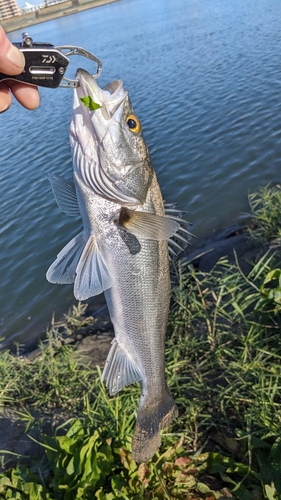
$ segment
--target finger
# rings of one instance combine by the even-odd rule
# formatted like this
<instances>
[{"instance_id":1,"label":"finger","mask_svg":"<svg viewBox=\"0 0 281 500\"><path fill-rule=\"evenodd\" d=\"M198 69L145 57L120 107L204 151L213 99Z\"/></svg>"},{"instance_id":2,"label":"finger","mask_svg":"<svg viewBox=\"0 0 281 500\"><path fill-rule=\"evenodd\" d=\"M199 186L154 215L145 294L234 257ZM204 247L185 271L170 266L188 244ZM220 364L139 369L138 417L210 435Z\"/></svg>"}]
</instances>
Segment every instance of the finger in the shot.
<instances>
[{"instance_id":1,"label":"finger","mask_svg":"<svg viewBox=\"0 0 281 500\"><path fill-rule=\"evenodd\" d=\"M6 36L4 30L0 25L0 72L10 75L17 75L23 71L25 65L25 61L23 53L16 48L9 40Z\"/></svg>"},{"instance_id":2,"label":"finger","mask_svg":"<svg viewBox=\"0 0 281 500\"><path fill-rule=\"evenodd\" d=\"M1 113L5 111L10 107L12 102L12 98L9 90L6 86L5 84L1 84L0 87L0 113Z\"/></svg>"},{"instance_id":3,"label":"finger","mask_svg":"<svg viewBox=\"0 0 281 500\"><path fill-rule=\"evenodd\" d=\"M25 84L18 82L10 82L9 85L14 96L18 101L21 105L30 110L36 109L39 105L40 101L39 93L38 92L37 87L31 85Z\"/></svg>"}]
</instances>

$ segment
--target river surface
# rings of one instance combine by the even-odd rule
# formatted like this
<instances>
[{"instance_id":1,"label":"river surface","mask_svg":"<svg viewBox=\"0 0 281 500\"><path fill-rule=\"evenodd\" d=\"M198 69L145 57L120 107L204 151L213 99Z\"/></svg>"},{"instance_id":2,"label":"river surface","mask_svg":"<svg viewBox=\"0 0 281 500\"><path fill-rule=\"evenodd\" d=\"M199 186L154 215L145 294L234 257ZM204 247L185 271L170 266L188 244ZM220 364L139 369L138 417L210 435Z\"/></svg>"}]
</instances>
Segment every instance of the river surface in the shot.
<instances>
[{"instance_id":1,"label":"river surface","mask_svg":"<svg viewBox=\"0 0 281 500\"><path fill-rule=\"evenodd\" d=\"M281 172L281 32L280 28L281 0L120 0L122 1L30 27L29 32L35 41L47 41L57 45L69 44L81 46L95 53L103 62L103 72L99 83L103 85L116 78L121 78L129 92L136 112L142 124L165 200L177 202L187 212L198 240L193 241L193 252L199 240L209 237L241 217L240 213L248 211L248 193L270 182L280 182ZM45 272L63 246L81 229L80 221L61 212L55 203L47 175L56 173L70 178L72 173L68 131L71 114L72 91L68 89L49 90L42 89L40 108L31 113L15 103L9 111L0 116L0 201L1 205L0 232L1 243L0 266L1 271L0 336L6 339L2 345L35 342L54 314L57 320L74 302L72 286L50 285L45 278ZM92 62L74 56L72 60L72 75L79 66L95 73ZM11 41L21 40L21 32L9 33Z\"/></svg>"}]
</instances>

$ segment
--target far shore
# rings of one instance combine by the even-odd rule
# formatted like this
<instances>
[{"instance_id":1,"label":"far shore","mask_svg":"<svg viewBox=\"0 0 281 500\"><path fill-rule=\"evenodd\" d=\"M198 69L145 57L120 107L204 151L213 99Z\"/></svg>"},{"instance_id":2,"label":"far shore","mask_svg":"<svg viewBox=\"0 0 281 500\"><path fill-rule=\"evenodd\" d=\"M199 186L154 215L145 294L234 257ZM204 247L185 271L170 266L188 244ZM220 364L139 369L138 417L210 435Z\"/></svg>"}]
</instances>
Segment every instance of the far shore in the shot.
<instances>
[{"instance_id":1,"label":"far shore","mask_svg":"<svg viewBox=\"0 0 281 500\"><path fill-rule=\"evenodd\" d=\"M31 26L55 19L74 14L82 11L87 10L107 4L115 2L120 0L68 0L68 1L33 12L14 17L0 22L1 25L5 31L7 33L21 29L26 29Z\"/></svg>"}]
</instances>

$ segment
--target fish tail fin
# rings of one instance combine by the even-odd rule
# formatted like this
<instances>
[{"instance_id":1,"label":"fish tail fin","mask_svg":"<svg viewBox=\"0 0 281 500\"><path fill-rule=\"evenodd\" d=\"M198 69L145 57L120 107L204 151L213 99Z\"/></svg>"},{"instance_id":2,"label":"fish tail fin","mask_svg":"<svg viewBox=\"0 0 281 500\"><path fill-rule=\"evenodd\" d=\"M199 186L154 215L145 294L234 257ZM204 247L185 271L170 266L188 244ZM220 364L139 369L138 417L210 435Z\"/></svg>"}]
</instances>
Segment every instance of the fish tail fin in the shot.
<instances>
[{"instance_id":1,"label":"fish tail fin","mask_svg":"<svg viewBox=\"0 0 281 500\"><path fill-rule=\"evenodd\" d=\"M74 295L77 300L85 300L92 296L100 294L105 290L111 287L112 281L105 259L93 235L88 236L83 230L69 242L61 251L54 262L48 270L46 276L48 281L52 283L65 284L74 283Z\"/></svg>"},{"instance_id":2,"label":"fish tail fin","mask_svg":"<svg viewBox=\"0 0 281 500\"><path fill-rule=\"evenodd\" d=\"M161 445L161 440L160 431L166 427L178 416L178 412L176 404L168 388L163 398L155 402L147 401L145 397L141 401L136 423L132 449L132 454L135 461L139 463L147 461L151 459Z\"/></svg>"}]
</instances>

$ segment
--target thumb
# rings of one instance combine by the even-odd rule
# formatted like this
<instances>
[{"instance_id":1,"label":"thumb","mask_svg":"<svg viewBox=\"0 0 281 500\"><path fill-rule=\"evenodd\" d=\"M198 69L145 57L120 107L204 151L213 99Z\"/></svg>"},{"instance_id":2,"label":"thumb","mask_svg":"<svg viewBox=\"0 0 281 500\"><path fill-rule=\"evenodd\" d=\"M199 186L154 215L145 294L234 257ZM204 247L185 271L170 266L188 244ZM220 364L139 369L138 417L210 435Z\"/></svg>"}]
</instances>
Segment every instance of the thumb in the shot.
<instances>
[{"instance_id":1,"label":"thumb","mask_svg":"<svg viewBox=\"0 0 281 500\"><path fill-rule=\"evenodd\" d=\"M21 51L20 51L13 45L11 43L7 37L2 27L0 25L0 72L10 75L16 75L22 72L25 65L25 61L24 56Z\"/></svg>"}]
</instances>

